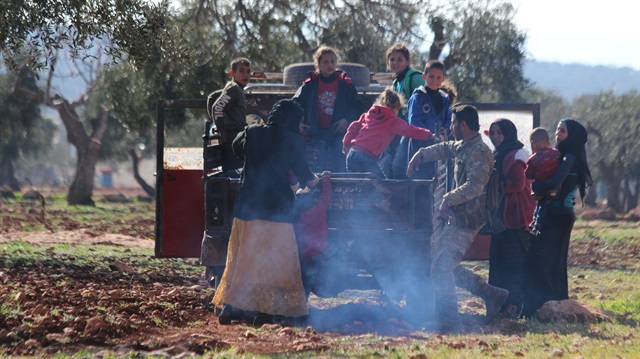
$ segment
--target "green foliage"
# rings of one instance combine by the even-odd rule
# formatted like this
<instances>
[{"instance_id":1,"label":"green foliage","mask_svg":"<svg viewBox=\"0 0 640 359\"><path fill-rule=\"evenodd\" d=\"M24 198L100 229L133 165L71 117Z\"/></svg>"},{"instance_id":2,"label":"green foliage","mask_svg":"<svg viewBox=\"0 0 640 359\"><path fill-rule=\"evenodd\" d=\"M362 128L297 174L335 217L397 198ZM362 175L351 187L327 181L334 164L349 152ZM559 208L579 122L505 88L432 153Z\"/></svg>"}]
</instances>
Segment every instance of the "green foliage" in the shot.
<instances>
[{"instance_id":1,"label":"green foliage","mask_svg":"<svg viewBox=\"0 0 640 359\"><path fill-rule=\"evenodd\" d=\"M594 96L584 95L575 100L572 115L587 127L590 135L589 140L593 145L589 147L589 159L593 163L610 168L614 166L640 163L640 145L637 140L640 135L640 94L634 91L618 96L614 95L610 90Z\"/></svg>"},{"instance_id":2,"label":"green foliage","mask_svg":"<svg viewBox=\"0 0 640 359\"><path fill-rule=\"evenodd\" d=\"M3 20L0 24L0 40L3 50L3 59L13 68L19 68L27 64L35 68L42 68L48 66L55 59L57 50L68 48L74 58L83 59L96 56L92 50L94 41L98 39L109 39L108 43L101 49L102 53L108 55L113 62L119 60L125 53L138 64L153 62L159 56L158 52L149 51L158 48L155 44L162 43L169 54L176 54L180 49L172 48L172 43L166 40L167 32L166 23L169 16L167 0L156 5L150 1L127 0L123 1L109 0L88 3L66 0L53 2L45 1L3 1L0 9L3 14Z\"/></svg>"},{"instance_id":3,"label":"green foliage","mask_svg":"<svg viewBox=\"0 0 640 359\"><path fill-rule=\"evenodd\" d=\"M546 91L536 88L529 88L523 95L525 102L532 103L539 103L541 108L540 121L540 126L546 128L549 133L551 142L553 142L553 136L559 120L566 117L571 111L571 104L566 101L557 91Z\"/></svg>"},{"instance_id":4,"label":"green foliage","mask_svg":"<svg viewBox=\"0 0 640 359\"><path fill-rule=\"evenodd\" d=\"M40 110L38 103L13 93L14 82L16 78L11 74L0 74L0 114L0 129L0 158L9 159L15 161L23 154L39 154L50 148L52 136L57 130L51 121L45 120L41 117ZM19 86L22 86L37 91L36 74L28 68L23 68L21 73Z\"/></svg>"},{"instance_id":5,"label":"green foliage","mask_svg":"<svg viewBox=\"0 0 640 359\"><path fill-rule=\"evenodd\" d=\"M575 100L571 116L581 122L587 129L589 133L589 142L587 146L588 157L594 177L605 182L607 186L607 202L609 207L617 212L624 212L623 203L620 199L621 189L624 180L636 182L640 179L637 175L640 167L640 144L637 140L640 136L640 95L636 90L623 95L616 95L611 91L606 91L593 96L582 96ZM636 208L637 202L627 206L627 208Z\"/></svg>"},{"instance_id":6,"label":"green foliage","mask_svg":"<svg viewBox=\"0 0 640 359\"><path fill-rule=\"evenodd\" d=\"M466 6L457 9L448 24L448 35L450 39L451 50L445 62L451 69L451 74L459 94L459 101L492 102L517 102L522 101L522 94L529 86L528 81L524 78L523 65L525 58L524 46L526 38L525 33L518 29L513 21L515 10L512 4L486 0L476 3L470 3Z\"/></svg>"},{"instance_id":7,"label":"green foliage","mask_svg":"<svg viewBox=\"0 0 640 359\"><path fill-rule=\"evenodd\" d=\"M197 25L197 37L201 39L203 47L211 59L222 58L224 65L237 56L247 56L263 71L281 71L286 65L294 62L309 61L314 51L321 45L333 46L343 54L342 62L359 61L375 69L384 61L383 55L388 45L401 39L418 41L420 32L416 25L421 14L430 12L428 1L410 1L406 0L384 3L369 0L327 1L318 2L309 0L283 1L274 2L262 0L239 2L224 0L202 7L198 1L185 1L184 5L190 22Z\"/></svg>"}]
</instances>

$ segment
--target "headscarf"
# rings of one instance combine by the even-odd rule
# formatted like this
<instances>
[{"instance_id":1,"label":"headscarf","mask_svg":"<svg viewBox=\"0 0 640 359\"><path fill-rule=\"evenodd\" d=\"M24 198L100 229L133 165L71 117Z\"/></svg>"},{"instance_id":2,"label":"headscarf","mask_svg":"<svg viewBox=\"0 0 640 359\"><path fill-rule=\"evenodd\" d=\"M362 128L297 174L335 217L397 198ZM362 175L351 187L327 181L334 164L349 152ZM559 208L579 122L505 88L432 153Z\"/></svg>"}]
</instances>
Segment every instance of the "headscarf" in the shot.
<instances>
[{"instance_id":1,"label":"headscarf","mask_svg":"<svg viewBox=\"0 0 640 359\"><path fill-rule=\"evenodd\" d=\"M504 178L502 166L505 156L512 151L520 149L524 147L524 144L519 141L517 137L517 130L513 122L508 119L500 118L492 122L491 126L496 125L499 127L504 137L503 142L494 149L493 154L495 162L495 167L498 172L500 178Z\"/></svg>"},{"instance_id":2,"label":"headscarf","mask_svg":"<svg viewBox=\"0 0 640 359\"><path fill-rule=\"evenodd\" d=\"M267 125L270 125L298 133L299 129L299 125L304 114L303 110L298 103L290 99L284 99L276 102L268 115L267 121Z\"/></svg>"},{"instance_id":3,"label":"headscarf","mask_svg":"<svg viewBox=\"0 0 640 359\"><path fill-rule=\"evenodd\" d=\"M560 152L563 157L567 154L572 154L576 159L576 166L578 173L578 182L581 198L584 199L586 194L586 189L593 184L593 182L587 162L586 149L585 145L588 139L588 135L587 131L583 125L573 119L563 119L560 121L566 124L568 134L567 138L556 145L556 147Z\"/></svg>"}]
</instances>

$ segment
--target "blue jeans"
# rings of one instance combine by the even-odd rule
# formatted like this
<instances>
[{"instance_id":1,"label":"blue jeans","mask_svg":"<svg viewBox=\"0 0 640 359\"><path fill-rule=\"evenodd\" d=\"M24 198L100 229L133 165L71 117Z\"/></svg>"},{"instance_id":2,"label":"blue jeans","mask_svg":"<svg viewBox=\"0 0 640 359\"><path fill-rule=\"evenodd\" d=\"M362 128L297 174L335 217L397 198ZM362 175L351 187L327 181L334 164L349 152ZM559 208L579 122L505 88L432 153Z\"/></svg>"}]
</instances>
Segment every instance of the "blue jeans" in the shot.
<instances>
[{"instance_id":1,"label":"blue jeans","mask_svg":"<svg viewBox=\"0 0 640 359\"><path fill-rule=\"evenodd\" d=\"M346 166L347 172L369 172L378 176L383 179L386 179L387 177L382 170L378 164L377 159L373 158L368 155L358 151L355 151L352 147L349 151L346 158Z\"/></svg>"}]
</instances>

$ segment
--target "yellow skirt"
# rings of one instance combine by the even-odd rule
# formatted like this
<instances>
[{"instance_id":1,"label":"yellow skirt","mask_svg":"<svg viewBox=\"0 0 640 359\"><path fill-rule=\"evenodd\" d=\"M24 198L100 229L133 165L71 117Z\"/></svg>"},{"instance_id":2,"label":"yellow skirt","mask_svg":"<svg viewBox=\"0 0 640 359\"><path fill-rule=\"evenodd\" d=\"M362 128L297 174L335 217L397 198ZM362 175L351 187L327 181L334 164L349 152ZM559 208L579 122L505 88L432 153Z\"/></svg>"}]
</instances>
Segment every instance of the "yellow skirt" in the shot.
<instances>
[{"instance_id":1,"label":"yellow skirt","mask_svg":"<svg viewBox=\"0 0 640 359\"><path fill-rule=\"evenodd\" d=\"M308 315L305 291L302 282L299 258L293 225L289 223L274 222L262 220L253 220L247 221L235 218L232 225L225 270L212 302L216 307L221 308L225 303L238 309L248 311L256 311L267 314L294 317Z\"/></svg>"}]
</instances>

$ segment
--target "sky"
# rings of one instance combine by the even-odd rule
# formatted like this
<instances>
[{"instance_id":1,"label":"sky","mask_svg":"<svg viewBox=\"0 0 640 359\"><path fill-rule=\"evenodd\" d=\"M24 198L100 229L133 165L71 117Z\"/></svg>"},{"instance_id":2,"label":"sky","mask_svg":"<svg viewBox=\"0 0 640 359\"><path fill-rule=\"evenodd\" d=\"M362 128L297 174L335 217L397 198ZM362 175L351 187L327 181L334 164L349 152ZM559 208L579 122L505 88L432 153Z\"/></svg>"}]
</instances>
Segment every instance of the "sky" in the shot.
<instances>
[{"instance_id":1,"label":"sky","mask_svg":"<svg viewBox=\"0 0 640 359\"><path fill-rule=\"evenodd\" d=\"M621 67L629 67L640 71L640 31L639 4L632 0L608 0L599 2L579 0L512 0L512 4L516 7L517 13L515 21L519 29L527 33L527 41L526 48L532 58L537 61L548 61L566 64L574 63L588 65L601 65Z\"/></svg>"}]
</instances>

